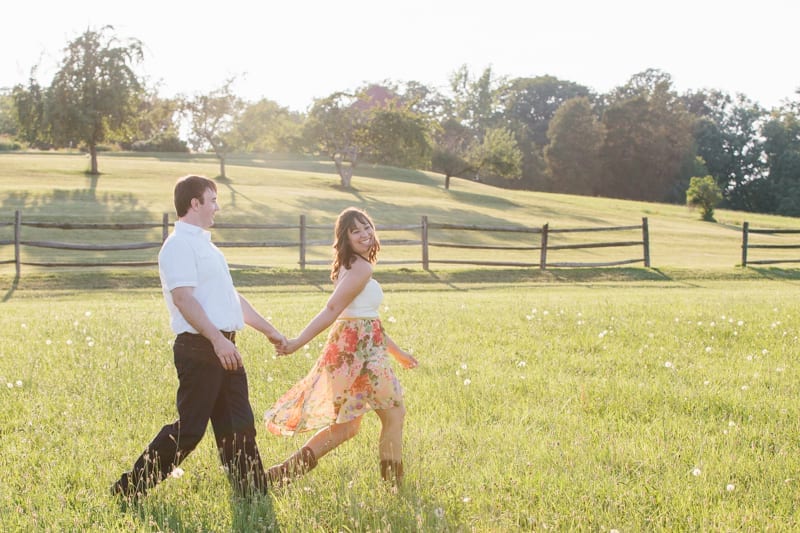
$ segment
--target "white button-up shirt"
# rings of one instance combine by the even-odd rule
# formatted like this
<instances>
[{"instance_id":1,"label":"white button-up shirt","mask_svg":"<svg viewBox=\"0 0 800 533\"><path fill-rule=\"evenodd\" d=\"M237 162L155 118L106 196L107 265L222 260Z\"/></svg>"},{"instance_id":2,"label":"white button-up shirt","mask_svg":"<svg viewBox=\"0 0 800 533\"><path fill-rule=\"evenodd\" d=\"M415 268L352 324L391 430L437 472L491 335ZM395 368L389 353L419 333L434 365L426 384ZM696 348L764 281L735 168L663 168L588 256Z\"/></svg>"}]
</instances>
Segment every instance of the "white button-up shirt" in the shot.
<instances>
[{"instance_id":1,"label":"white button-up shirt","mask_svg":"<svg viewBox=\"0 0 800 533\"><path fill-rule=\"evenodd\" d=\"M178 334L183 332L198 333L182 315L174 303L171 291L179 287L194 287L193 294L213 324L219 329L225 331L235 331L244 328L244 320L239 296L233 284L228 265L222 253L211 241L211 233L198 226L179 221L174 224L174 230L165 241L158 255L159 271L163 293L170 314L172 331Z\"/></svg>"}]
</instances>

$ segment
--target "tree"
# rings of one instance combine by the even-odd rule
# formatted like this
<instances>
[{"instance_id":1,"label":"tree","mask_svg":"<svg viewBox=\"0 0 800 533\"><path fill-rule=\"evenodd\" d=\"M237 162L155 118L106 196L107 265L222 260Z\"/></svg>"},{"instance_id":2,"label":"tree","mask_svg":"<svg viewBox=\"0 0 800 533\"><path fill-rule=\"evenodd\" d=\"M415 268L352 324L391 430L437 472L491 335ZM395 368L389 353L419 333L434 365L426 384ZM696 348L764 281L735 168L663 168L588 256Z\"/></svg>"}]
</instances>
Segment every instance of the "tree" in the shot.
<instances>
[{"instance_id":1,"label":"tree","mask_svg":"<svg viewBox=\"0 0 800 533\"><path fill-rule=\"evenodd\" d=\"M522 156L513 134L509 130L500 128L492 128L487 130L482 142L474 146L470 154L470 162L478 172L494 177L499 177L509 179L518 179L521 174Z\"/></svg>"},{"instance_id":2,"label":"tree","mask_svg":"<svg viewBox=\"0 0 800 533\"><path fill-rule=\"evenodd\" d=\"M383 108L375 108L370 111L365 133L365 143L364 150L371 161L381 164L407 168L422 168L427 166L431 156L431 144L428 134L428 124L426 118L407 109L390 106Z\"/></svg>"},{"instance_id":3,"label":"tree","mask_svg":"<svg viewBox=\"0 0 800 533\"><path fill-rule=\"evenodd\" d=\"M764 146L768 171L768 177L764 180L769 184L768 191L771 198L767 206L760 206L760 210L788 216L800 216L800 115L790 106L786 106L782 109L774 110L769 120L763 127Z\"/></svg>"},{"instance_id":4,"label":"tree","mask_svg":"<svg viewBox=\"0 0 800 533\"><path fill-rule=\"evenodd\" d=\"M181 111L182 101L177 98L161 98L155 89L148 89L143 92L143 97L139 99L136 115L136 119L127 133L125 142L121 143L124 148L136 151L167 152L189 152L188 147L179 135L179 122Z\"/></svg>"},{"instance_id":5,"label":"tree","mask_svg":"<svg viewBox=\"0 0 800 533\"><path fill-rule=\"evenodd\" d=\"M476 171L469 161L469 152L474 141L474 135L471 129L463 125L457 119L451 118L445 120L435 135L433 152L431 158L431 166L434 171L445 175L445 189L449 190L451 177L455 176L462 177L467 173Z\"/></svg>"},{"instance_id":6,"label":"tree","mask_svg":"<svg viewBox=\"0 0 800 533\"><path fill-rule=\"evenodd\" d=\"M720 91L700 91L686 94L683 99L689 111L696 117L693 129L693 136L697 153L705 161L709 174L713 176L723 193L725 205L734 209L753 211L764 201L759 197L766 189L760 182L765 176L765 155L760 129L767 116L765 110L742 95L735 98Z\"/></svg>"},{"instance_id":7,"label":"tree","mask_svg":"<svg viewBox=\"0 0 800 533\"><path fill-rule=\"evenodd\" d=\"M334 161L343 188L351 188L352 173L358 162L359 150L359 139L363 134L363 129L366 123L366 115L363 110L353 105L357 99L354 95L343 92L336 92L324 98L315 100L306 122L303 133L309 146L326 154Z\"/></svg>"},{"instance_id":8,"label":"tree","mask_svg":"<svg viewBox=\"0 0 800 533\"><path fill-rule=\"evenodd\" d=\"M502 122L514 132L518 144L523 154L523 178L530 183L530 189L551 190L550 176L547 172L544 163L544 148L548 142L548 128L558 109L569 100L580 97L593 98L588 88L573 82L562 80L552 76L541 76L532 78L514 78L497 89L497 100L502 112Z\"/></svg>"},{"instance_id":9,"label":"tree","mask_svg":"<svg viewBox=\"0 0 800 533\"><path fill-rule=\"evenodd\" d=\"M65 50L66 55L47 92L46 105L47 122L53 140L59 147L81 142L88 149L91 162L90 174L98 175L97 146L105 141L110 132L121 128L135 115L135 102L142 85L132 67L143 59L142 46L139 40L132 39L124 43L108 33L114 30L112 26L105 26L98 30L88 30L68 45Z\"/></svg>"},{"instance_id":10,"label":"tree","mask_svg":"<svg viewBox=\"0 0 800 533\"><path fill-rule=\"evenodd\" d=\"M235 80L231 78L224 83L220 88L213 90L207 94L199 94L190 99L184 99L183 110L189 117L190 127L190 142L196 150L202 150L210 148L218 158L220 166L220 178L226 179L226 158L235 148L235 141L232 132L243 107L242 101L232 93L231 87Z\"/></svg>"},{"instance_id":11,"label":"tree","mask_svg":"<svg viewBox=\"0 0 800 533\"><path fill-rule=\"evenodd\" d=\"M707 175L703 177L691 177L690 184L686 194L686 201L688 205L701 208L701 216L703 221L715 221L714 216L714 209L722 199L722 194L720 189L711 175Z\"/></svg>"},{"instance_id":12,"label":"tree","mask_svg":"<svg viewBox=\"0 0 800 533\"><path fill-rule=\"evenodd\" d=\"M600 159L600 150L603 145L605 134L603 126L597 119L587 97L579 97L565 102L555 113L548 128L549 143L544 150L544 157L553 181L552 191L572 194L593 195L599 193L599 174L603 171Z\"/></svg>"},{"instance_id":13,"label":"tree","mask_svg":"<svg viewBox=\"0 0 800 533\"><path fill-rule=\"evenodd\" d=\"M611 96L609 106L603 113L602 122L606 130L605 142L601 150L604 168L601 194L627 199L651 201L677 201L677 194L683 194L685 177L683 173L689 168L694 157L692 132L693 118L672 90L669 76L658 71L649 70L631 78L628 84L614 91Z\"/></svg>"},{"instance_id":14,"label":"tree","mask_svg":"<svg viewBox=\"0 0 800 533\"><path fill-rule=\"evenodd\" d=\"M12 97L14 104L18 126L17 138L33 147L41 147L47 134L47 127L45 123L45 93L35 78L35 69L33 69L27 89L21 85L15 86L12 91Z\"/></svg>"},{"instance_id":15,"label":"tree","mask_svg":"<svg viewBox=\"0 0 800 533\"><path fill-rule=\"evenodd\" d=\"M246 104L235 125L232 133L236 140L236 144L244 151L262 153L291 152L300 150L302 143L302 135L303 119L302 115L279 105L275 102L267 99L263 99L254 103Z\"/></svg>"},{"instance_id":16,"label":"tree","mask_svg":"<svg viewBox=\"0 0 800 533\"><path fill-rule=\"evenodd\" d=\"M5 89L0 91L0 136L7 136L16 137L18 130L18 123L14 109L14 104L13 93Z\"/></svg>"}]
</instances>

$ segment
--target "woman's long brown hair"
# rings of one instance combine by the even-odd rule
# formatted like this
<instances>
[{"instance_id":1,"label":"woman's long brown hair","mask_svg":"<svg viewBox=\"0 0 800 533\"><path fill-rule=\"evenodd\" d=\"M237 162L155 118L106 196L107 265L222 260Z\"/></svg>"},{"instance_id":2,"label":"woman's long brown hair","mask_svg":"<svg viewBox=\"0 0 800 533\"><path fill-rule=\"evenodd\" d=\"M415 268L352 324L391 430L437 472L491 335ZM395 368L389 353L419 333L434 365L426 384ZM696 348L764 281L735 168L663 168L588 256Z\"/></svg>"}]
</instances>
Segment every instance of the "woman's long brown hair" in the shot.
<instances>
[{"instance_id":1,"label":"woman's long brown hair","mask_svg":"<svg viewBox=\"0 0 800 533\"><path fill-rule=\"evenodd\" d=\"M340 268L350 269L358 254L351 247L349 241L349 230L354 226L356 221L371 227L373 231L373 245L369 248L368 256L363 258L374 264L377 259L377 253L380 249L380 243L376 232L374 223L366 212L354 207L349 207L342 211L339 215L336 222L334 232L334 258L332 264L330 277L332 281L338 280Z\"/></svg>"}]
</instances>

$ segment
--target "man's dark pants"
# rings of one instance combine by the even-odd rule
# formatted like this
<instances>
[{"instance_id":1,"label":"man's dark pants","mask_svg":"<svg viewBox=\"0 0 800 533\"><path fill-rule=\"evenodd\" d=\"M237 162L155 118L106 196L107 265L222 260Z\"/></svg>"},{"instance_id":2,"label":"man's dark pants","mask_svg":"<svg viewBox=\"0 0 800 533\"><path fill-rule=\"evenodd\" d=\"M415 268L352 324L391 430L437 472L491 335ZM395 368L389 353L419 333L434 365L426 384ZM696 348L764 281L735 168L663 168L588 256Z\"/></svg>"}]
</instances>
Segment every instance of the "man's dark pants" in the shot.
<instances>
[{"instance_id":1,"label":"man's dark pants","mask_svg":"<svg viewBox=\"0 0 800 533\"><path fill-rule=\"evenodd\" d=\"M162 480L191 453L203 437L209 420L212 424L221 461L228 471L236 491L241 494L253 491L266 492L267 484L262 463L257 447L253 413L249 402L247 378L244 368L230 371L223 369L210 341L201 335L184 333L177 336L173 345L174 361L178 376L177 406L179 418L176 422L164 426L135 463L131 472L124 473L118 483L121 492L132 495L138 492L143 494ZM232 340L235 335L225 333Z\"/></svg>"}]
</instances>

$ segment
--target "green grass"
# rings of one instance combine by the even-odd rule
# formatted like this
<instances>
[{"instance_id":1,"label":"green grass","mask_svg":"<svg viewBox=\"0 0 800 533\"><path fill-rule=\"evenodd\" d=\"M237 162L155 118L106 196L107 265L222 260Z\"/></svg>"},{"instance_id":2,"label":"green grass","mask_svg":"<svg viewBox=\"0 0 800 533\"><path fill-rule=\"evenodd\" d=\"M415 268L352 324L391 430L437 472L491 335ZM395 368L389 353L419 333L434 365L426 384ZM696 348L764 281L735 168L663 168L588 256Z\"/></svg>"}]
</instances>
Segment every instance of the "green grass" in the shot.
<instances>
[{"instance_id":1,"label":"green grass","mask_svg":"<svg viewBox=\"0 0 800 533\"><path fill-rule=\"evenodd\" d=\"M340 191L329 163L252 157L229 162L230 181L220 184L223 211L217 221L293 222L304 212L312 223L329 224L344 205L366 206L380 224L401 224L425 214L435 221L475 224L574 227L638 223L643 215L650 219L653 268L522 269L378 267L376 275L387 293L382 314L389 334L421 360L419 369L399 372L408 405L405 437L406 485L398 495L382 486L377 470L377 418L367 415L360 435L322 460L318 470L286 489L250 502L234 498L219 466L210 433L183 466L186 474L157 487L138 508L123 508L106 494L110 483L127 468L162 425L173 420L176 380L170 349L171 336L155 269L23 269L22 277L0 270L2 342L0 346L0 531L574 531L793 531L800 528L798 476L800 456L798 269L738 268L741 223L748 219L754 227L800 227L799 220L719 211L717 224L702 223L685 207L501 190L457 179L446 192L439 175L374 167L357 168L354 191ZM0 154L0 217L21 209L29 220L137 222L169 212L174 178L192 172L215 176L217 163L209 157L176 158L102 154L99 180L86 178L84 156L56 154ZM293 251L267 250L269 268L234 270L236 286L285 333L297 333L325 301L331 289L324 267L298 271ZM237 341L245 356L256 417L309 369L323 338L289 358L274 358L267 342L248 330ZM277 438L260 429L259 446L267 465L284 457L303 440ZM225 252L250 263L257 251ZM505 236L477 235L489 243L504 242Z\"/></svg>"},{"instance_id":2,"label":"green grass","mask_svg":"<svg viewBox=\"0 0 800 533\"><path fill-rule=\"evenodd\" d=\"M0 391L3 398L0 503L0 527L4 530L258 531L274 527L286 531L504 531L522 529L653 531L696 530L795 530L800 524L797 501L800 458L797 280L699 280L473 283L460 282L393 283L390 271L383 316L389 333L422 361L419 369L400 372L408 404L405 438L407 481L399 496L382 488L377 471L377 419L368 415L359 436L324 459L318 469L295 485L252 503L234 500L218 465L210 434L184 464L185 476L165 482L137 509L122 510L105 494L109 483L132 461L159 428L174 417L175 374L171 362L166 314L158 290L71 292L21 291L3 304ZM275 359L266 342L250 330L239 337L250 377L252 403L259 414L310 367L321 338L291 358ZM328 286L300 285L287 288L247 286L241 290L283 331L296 333L327 298ZM277 460L303 441L273 437L262 429L258 441L267 464Z\"/></svg>"}]
</instances>

